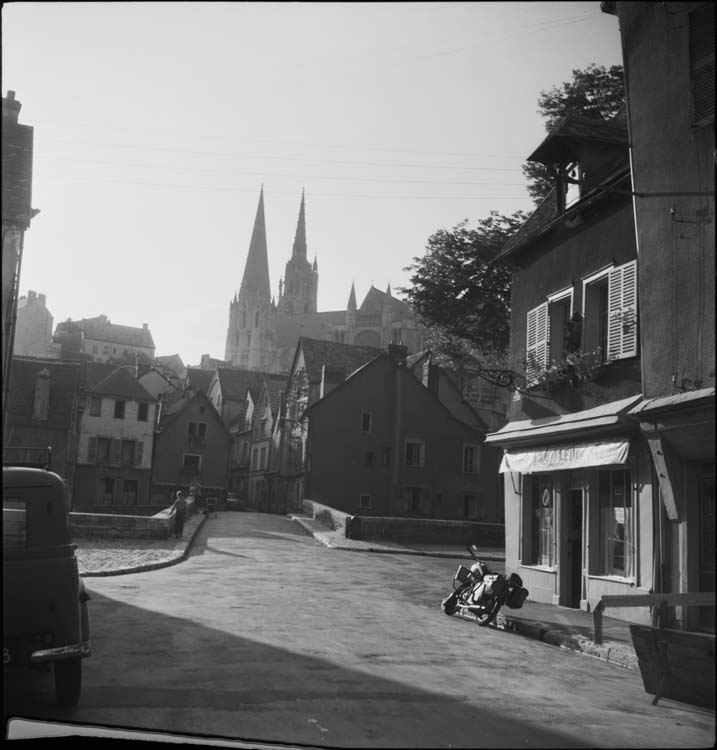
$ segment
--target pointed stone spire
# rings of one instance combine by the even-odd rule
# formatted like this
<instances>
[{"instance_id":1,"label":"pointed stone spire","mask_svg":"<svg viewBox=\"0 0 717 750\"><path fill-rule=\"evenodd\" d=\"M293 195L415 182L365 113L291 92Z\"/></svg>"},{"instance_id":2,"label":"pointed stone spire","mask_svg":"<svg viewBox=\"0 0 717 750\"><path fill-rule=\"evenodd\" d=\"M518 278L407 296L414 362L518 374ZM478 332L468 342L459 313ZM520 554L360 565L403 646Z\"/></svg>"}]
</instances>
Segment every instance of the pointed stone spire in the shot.
<instances>
[{"instance_id":1,"label":"pointed stone spire","mask_svg":"<svg viewBox=\"0 0 717 750\"><path fill-rule=\"evenodd\" d=\"M318 266L316 253L315 255L312 268L313 271L316 272L318 271Z\"/></svg>"},{"instance_id":2,"label":"pointed stone spire","mask_svg":"<svg viewBox=\"0 0 717 750\"><path fill-rule=\"evenodd\" d=\"M263 188L262 184L257 211L240 291L240 298L246 291L251 290L255 293L264 293L267 299L270 297L270 288L268 258L264 209Z\"/></svg>"},{"instance_id":3,"label":"pointed stone spire","mask_svg":"<svg viewBox=\"0 0 717 750\"><path fill-rule=\"evenodd\" d=\"M347 308L348 311L355 312L357 308L356 297L354 284L352 281L352 284L349 298Z\"/></svg>"},{"instance_id":4,"label":"pointed stone spire","mask_svg":"<svg viewBox=\"0 0 717 750\"><path fill-rule=\"evenodd\" d=\"M387 287L386 294L389 298L392 296L390 282L389 282Z\"/></svg>"},{"instance_id":5,"label":"pointed stone spire","mask_svg":"<svg viewBox=\"0 0 717 750\"><path fill-rule=\"evenodd\" d=\"M292 257L300 257L306 260L307 249L305 219L305 200L304 191L302 188L302 194L299 214L294 242L293 246Z\"/></svg>"}]
</instances>

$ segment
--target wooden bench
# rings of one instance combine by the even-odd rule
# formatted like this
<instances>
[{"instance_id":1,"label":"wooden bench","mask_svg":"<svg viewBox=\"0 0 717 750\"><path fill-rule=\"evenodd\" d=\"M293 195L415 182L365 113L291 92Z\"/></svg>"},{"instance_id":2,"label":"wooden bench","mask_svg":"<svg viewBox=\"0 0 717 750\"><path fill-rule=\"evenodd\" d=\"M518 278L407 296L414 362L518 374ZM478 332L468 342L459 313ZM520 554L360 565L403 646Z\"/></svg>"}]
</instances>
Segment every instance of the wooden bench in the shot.
<instances>
[{"instance_id":1,"label":"wooden bench","mask_svg":"<svg viewBox=\"0 0 717 750\"><path fill-rule=\"evenodd\" d=\"M608 607L625 607L648 606L653 607L652 626L630 624L630 630L646 692L655 695L652 704L656 705L660 698L665 697L705 707L715 707L715 634L664 629L666 608L674 606L715 606L715 592L695 592L636 595L604 595L593 610L594 643L602 643L602 618L604 609Z\"/></svg>"}]
</instances>

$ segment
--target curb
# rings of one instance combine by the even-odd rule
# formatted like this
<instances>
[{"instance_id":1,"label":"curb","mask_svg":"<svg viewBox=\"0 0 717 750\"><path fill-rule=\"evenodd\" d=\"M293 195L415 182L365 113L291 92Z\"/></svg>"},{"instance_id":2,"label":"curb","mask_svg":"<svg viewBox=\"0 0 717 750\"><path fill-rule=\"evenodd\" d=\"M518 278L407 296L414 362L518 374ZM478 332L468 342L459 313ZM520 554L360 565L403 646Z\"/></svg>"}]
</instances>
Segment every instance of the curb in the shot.
<instances>
[{"instance_id":1,"label":"curb","mask_svg":"<svg viewBox=\"0 0 717 750\"><path fill-rule=\"evenodd\" d=\"M494 627L504 631L539 640L548 644L583 655L598 659L634 671L639 671L639 666L636 654L627 648L594 643L588 639L576 637L552 626L538 621L530 621L522 619L514 619L500 612L497 617Z\"/></svg>"},{"instance_id":2,"label":"curb","mask_svg":"<svg viewBox=\"0 0 717 750\"><path fill-rule=\"evenodd\" d=\"M85 572L79 574L81 578L94 577L103 577L129 574L134 573L146 572L171 566L183 561L187 558L197 535L207 519L207 516L202 516L194 531L188 541L183 552L173 557L154 563L145 564L132 567L122 568L105 571Z\"/></svg>"}]
</instances>

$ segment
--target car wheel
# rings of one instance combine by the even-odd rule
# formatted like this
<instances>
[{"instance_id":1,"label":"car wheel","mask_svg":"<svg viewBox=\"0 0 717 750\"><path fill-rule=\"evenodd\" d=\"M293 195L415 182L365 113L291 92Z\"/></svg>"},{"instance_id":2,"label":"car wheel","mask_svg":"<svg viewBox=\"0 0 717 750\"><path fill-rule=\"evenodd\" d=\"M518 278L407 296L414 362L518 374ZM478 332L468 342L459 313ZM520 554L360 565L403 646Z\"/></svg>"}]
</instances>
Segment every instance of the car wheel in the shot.
<instances>
[{"instance_id":1,"label":"car wheel","mask_svg":"<svg viewBox=\"0 0 717 750\"><path fill-rule=\"evenodd\" d=\"M56 698L59 704L64 707L73 707L77 705L80 696L82 677L82 662L80 658L57 661L54 665L54 673Z\"/></svg>"}]
</instances>

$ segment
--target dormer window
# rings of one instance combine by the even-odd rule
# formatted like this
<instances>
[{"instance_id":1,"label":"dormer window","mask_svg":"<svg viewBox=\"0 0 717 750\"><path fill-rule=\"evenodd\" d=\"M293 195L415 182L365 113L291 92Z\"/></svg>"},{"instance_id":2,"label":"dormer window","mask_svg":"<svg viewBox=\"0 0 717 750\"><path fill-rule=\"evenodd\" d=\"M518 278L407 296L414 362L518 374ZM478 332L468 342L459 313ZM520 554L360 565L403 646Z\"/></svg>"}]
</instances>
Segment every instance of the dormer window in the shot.
<instances>
[{"instance_id":1,"label":"dormer window","mask_svg":"<svg viewBox=\"0 0 717 750\"><path fill-rule=\"evenodd\" d=\"M579 164L574 162L569 164L565 167L563 191L564 197L564 205L566 209L575 203L580 200L581 194L580 183L582 179L582 171Z\"/></svg>"}]
</instances>

